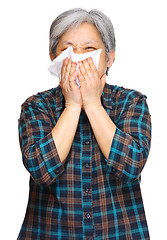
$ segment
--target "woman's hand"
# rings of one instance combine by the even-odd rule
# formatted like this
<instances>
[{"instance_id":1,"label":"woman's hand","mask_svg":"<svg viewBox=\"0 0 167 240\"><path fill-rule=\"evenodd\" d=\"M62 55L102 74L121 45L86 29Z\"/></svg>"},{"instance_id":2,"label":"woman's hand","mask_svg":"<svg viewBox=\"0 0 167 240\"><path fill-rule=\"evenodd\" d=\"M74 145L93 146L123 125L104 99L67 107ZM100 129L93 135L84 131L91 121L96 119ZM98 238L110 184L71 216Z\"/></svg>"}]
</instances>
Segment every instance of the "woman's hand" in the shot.
<instances>
[{"instance_id":1,"label":"woman's hand","mask_svg":"<svg viewBox=\"0 0 167 240\"><path fill-rule=\"evenodd\" d=\"M65 100L65 107L82 107L82 100L80 91L78 86L75 81L76 78L78 73L77 74L76 67L76 63L72 63L72 60L67 58L63 61L63 64L61 72L61 78L60 85L62 89L62 92L64 96Z\"/></svg>"},{"instance_id":2,"label":"woman's hand","mask_svg":"<svg viewBox=\"0 0 167 240\"><path fill-rule=\"evenodd\" d=\"M99 74L93 62L92 58L89 58L79 63L79 71L78 75L80 83L80 88L82 99L84 111L85 110L88 108L97 106L101 106L101 97L106 80L105 76L107 75L103 74L100 79Z\"/></svg>"}]
</instances>

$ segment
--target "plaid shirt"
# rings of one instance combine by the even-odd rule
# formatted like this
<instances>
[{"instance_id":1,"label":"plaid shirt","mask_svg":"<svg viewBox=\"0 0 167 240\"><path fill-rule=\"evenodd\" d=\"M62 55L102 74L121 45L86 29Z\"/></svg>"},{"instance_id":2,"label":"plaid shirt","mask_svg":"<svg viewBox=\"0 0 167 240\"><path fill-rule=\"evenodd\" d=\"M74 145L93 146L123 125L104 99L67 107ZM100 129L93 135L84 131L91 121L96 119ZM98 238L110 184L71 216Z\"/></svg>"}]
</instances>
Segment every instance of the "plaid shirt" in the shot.
<instances>
[{"instance_id":1,"label":"plaid shirt","mask_svg":"<svg viewBox=\"0 0 167 240\"><path fill-rule=\"evenodd\" d=\"M85 240L89 239L102 240L129 240L150 239L146 219L140 188L141 172L147 160L150 147L151 131L150 115L146 101L146 96L134 90L126 89L116 86L110 85L106 83L101 98L102 104L108 114L117 127L112 143L108 160L104 156L99 148L87 117L84 111L81 112L76 133L69 153L65 161L61 163L52 135L51 131L55 125L64 109L65 105L65 101L60 86L34 95L27 99L22 106L21 114L19 120L19 135L24 165L30 174L30 186L29 199L26 214L18 238L20 240L51 240L60 239L64 240L68 239Z\"/></svg>"}]
</instances>

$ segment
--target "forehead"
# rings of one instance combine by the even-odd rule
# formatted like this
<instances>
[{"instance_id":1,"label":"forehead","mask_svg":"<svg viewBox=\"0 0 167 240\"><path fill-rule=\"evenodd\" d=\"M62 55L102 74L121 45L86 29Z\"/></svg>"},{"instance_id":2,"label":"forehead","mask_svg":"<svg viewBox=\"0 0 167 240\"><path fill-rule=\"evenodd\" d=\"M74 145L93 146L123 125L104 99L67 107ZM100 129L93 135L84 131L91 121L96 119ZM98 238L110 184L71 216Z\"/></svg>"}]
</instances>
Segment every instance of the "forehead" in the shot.
<instances>
[{"instance_id":1,"label":"forehead","mask_svg":"<svg viewBox=\"0 0 167 240\"><path fill-rule=\"evenodd\" d=\"M84 42L86 44L99 42L103 41L101 40L101 36L99 32L95 26L93 24L89 23L83 23L78 26L74 26L69 29L60 37L59 42L61 42L65 44L69 43L67 42L78 41L76 42L80 41Z\"/></svg>"}]
</instances>

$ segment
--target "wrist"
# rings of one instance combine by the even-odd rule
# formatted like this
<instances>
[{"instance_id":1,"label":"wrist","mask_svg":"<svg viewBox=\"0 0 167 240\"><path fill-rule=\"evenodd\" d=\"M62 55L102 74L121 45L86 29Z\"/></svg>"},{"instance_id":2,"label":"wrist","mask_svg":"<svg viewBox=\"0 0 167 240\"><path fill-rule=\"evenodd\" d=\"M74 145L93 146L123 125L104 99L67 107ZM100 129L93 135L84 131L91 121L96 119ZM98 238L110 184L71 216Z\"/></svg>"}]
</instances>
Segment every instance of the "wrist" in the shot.
<instances>
[{"instance_id":1,"label":"wrist","mask_svg":"<svg viewBox=\"0 0 167 240\"><path fill-rule=\"evenodd\" d=\"M103 107L101 103L102 102L96 102L98 103L93 103L87 104L84 108L84 109L86 113L90 112L95 111L102 108Z\"/></svg>"},{"instance_id":2,"label":"wrist","mask_svg":"<svg viewBox=\"0 0 167 240\"><path fill-rule=\"evenodd\" d=\"M70 104L65 104L65 109L75 112L76 112L80 113L82 108L81 105L77 104L72 105Z\"/></svg>"}]
</instances>

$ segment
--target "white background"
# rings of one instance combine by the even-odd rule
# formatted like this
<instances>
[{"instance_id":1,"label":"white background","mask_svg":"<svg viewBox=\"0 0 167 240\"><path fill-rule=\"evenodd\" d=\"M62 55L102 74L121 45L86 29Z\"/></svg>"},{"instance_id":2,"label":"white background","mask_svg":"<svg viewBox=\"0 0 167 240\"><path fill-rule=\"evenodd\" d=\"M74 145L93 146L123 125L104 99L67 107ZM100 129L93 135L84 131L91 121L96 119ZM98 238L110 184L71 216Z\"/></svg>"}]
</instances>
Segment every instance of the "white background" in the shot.
<instances>
[{"instance_id":1,"label":"white background","mask_svg":"<svg viewBox=\"0 0 167 240\"><path fill-rule=\"evenodd\" d=\"M147 95L149 108L152 118L152 142L150 154L142 175L141 187L145 209L151 237L151 240L162 240L167 239L166 233L167 223L166 218L167 210L166 177L167 167L166 140L166 104L167 56L167 26L166 1L159 0L155 1L151 0L125 0L79 1L62 1L50 0L46 1L38 0L20 0L10 1L4 0L0 7L0 91L0 129L0 140L1 154L0 165L1 169L0 174L0 209L0 218L1 222L0 239L7 240L15 240L19 233L27 205L29 184L29 175L23 165L18 136L18 119L20 114L21 104L31 95L44 90L57 86L59 80L49 74L48 69L50 62L48 49L49 45L49 29L52 22L58 14L66 10L76 7L82 7L87 9L98 8L108 15L113 23L115 30L117 47L116 48L116 58L115 62L110 70L108 81L109 83L135 89Z\"/></svg>"}]
</instances>

